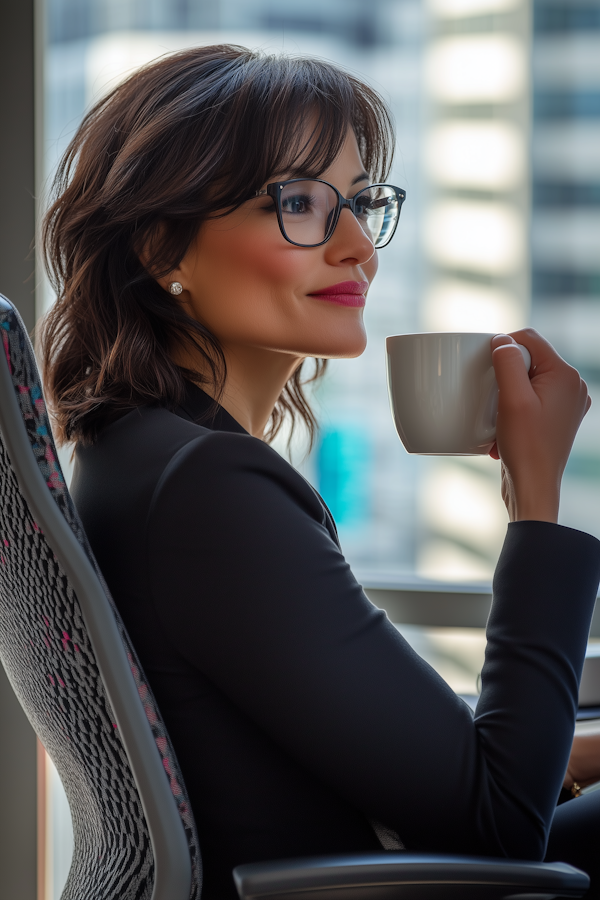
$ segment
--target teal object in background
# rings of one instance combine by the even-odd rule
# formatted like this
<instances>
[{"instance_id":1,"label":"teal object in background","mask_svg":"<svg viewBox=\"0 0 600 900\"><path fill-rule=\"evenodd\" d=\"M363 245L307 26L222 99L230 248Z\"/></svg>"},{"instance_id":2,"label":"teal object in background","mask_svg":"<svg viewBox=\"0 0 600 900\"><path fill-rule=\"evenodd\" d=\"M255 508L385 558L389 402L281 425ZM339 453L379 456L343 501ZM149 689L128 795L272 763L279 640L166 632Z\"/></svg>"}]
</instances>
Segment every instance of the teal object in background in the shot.
<instances>
[{"instance_id":1,"label":"teal object in background","mask_svg":"<svg viewBox=\"0 0 600 900\"><path fill-rule=\"evenodd\" d=\"M366 524L370 516L370 494L369 487L371 468L371 457L369 436L364 429L354 425L342 425L322 430L320 442L316 453L318 489L329 508L337 524L342 527L356 527Z\"/></svg>"}]
</instances>

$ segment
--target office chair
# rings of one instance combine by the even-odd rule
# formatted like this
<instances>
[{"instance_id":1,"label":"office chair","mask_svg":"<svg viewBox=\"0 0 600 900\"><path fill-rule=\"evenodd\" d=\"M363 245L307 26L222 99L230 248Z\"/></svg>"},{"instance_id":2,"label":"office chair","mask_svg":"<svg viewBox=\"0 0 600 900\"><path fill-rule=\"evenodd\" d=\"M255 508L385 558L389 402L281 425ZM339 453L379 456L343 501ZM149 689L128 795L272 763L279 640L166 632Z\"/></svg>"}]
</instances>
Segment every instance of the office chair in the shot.
<instances>
[{"instance_id":1,"label":"office chair","mask_svg":"<svg viewBox=\"0 0 600 900\"><path fill-rule=\"evenodd\" d=\"M65 483L57 457L32 345L15 307L0 294L0 334L2 341L0 376L0 657L12 686L37 735L54 762L68 798L73 823L74 855L62 900L201 900L201 858L195 824L178 763L147 681L97 565Z\"/></svg>"}]
</instances>

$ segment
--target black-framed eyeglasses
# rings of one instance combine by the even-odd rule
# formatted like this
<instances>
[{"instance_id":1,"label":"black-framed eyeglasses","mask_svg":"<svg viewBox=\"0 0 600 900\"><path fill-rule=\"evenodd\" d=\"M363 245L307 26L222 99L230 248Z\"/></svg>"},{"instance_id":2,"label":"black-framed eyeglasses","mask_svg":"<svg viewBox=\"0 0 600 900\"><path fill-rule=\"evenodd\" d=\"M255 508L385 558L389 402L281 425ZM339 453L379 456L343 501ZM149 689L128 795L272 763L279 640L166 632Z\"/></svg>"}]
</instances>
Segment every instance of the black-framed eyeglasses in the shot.
<instances>
[{"instance_id":1,"label":"black-framed eyeglasses","mask_svg":"<svg viewBox=\"0 0 600 900\"><path fill-rule=\"evenodd\" d=\"M332 185L320 179L297 178L291 180L269 183L265 189L257 191L254 196L269 195L274 199L281 234L289 242L300 247L317 247L327 242L332 236L344 207L351 210L377 250L384 247L390 242L396 230L401 208L406 196L405 191L390 184L375 184L362 189L351 198L346 198Z\"/></svg>"}]
</instances>

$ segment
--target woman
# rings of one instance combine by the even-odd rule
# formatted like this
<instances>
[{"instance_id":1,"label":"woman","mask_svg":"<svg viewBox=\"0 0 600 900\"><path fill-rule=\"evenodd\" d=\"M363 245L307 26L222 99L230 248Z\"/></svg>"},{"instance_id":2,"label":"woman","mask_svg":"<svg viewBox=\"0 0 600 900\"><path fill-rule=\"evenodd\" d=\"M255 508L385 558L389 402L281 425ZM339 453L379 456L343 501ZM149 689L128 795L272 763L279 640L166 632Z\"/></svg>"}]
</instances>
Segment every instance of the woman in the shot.
<instances>
[{"instance_id":1,"label":"woman","mask_svg":"<svg viewBox=\"0 0 600 900\"><path fill-rule=\"evenodd\" d=\"M144 666L175 746L198 823L208 900L235 896L230 869L242 862L331 852L377 850L382 829L397 833L407 848L542 859L550 832L550 853L581 863L581 848L600 820L594 798L581 798L554 811L569 759L579 678L600 571L600 545L592 536L557 526L560 480L575 433L589 405L586 385L540 336L530 330L514 335L531 350L535 374L529 382L511 336L494 338L494 362L500 387L497 454L503 461L505 499L512 520L497 571L481 696L475 716L368 601L343 558L330 514L312 487L267 445L287 413L315 425L302 389L304 360L316 359L318 377L327 358L358 356L366 344L362 308L377 267L377 251L393 234L404 192L392 186L369 188L385 179L393 145L389 117L380 99L363 84L325 63L265 56L228 46L199 48L165 58L134 75L92 110L72 142L57 178L57 194L45 225L45 247L60 296L43 329L47 382L61 438L77 442L73 494L96 555Z\"/></svg>"}]
</instances>

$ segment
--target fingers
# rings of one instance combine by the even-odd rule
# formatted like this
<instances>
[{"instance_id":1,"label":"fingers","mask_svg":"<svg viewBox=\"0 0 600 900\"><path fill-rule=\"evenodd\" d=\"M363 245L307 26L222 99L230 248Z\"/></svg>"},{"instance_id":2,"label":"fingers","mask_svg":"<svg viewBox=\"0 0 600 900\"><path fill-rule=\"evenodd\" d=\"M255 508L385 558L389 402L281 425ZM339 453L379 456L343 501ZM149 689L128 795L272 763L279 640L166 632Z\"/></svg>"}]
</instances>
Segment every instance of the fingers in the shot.
<instances>
[{"instance_id":1,"label":"fingers","mask_svg":"<svg viewBox=\"0 0 600 900\"><path fill-rule=\"evenodd\" d=\"M499 403L497 425L497 442L489 455L500 456L503 466L502 494L512 520L531 519L553 522L557 520L561 480L576 433L590 403L587 387L577 371L564 360L544 338L531 328L509 334L498 334L491 340L492 359L499 388ZM518 344L527 348L531 357L531 367L528 373Z\"/></svg>"},{"instance_id":2,"label":"fingers","mask_svg":"<svg viewBox=\"0 0 600 900\"><path fill-rule=\"evenodd\" d=\"M527 393L526 382L520 377L521 371L516 361L517 355L513 349L517 343L527 348L531 357L531 364L528 374L531 379L530 383L535 393L540 377L550 376L553 380L559 378L564 388L580 394L583 404L579 406L582 416L586 414L591 404L585 383L580 377L579 373L558 354L552 345L533 329L529 328L508 334L496 334L491 342L493 363L496 370L496 375L500 389L504 386L505 390L515 390L520 384L521 398ZM508 364L508 359L514 357L512 363L515 368L511 370ZM500 354L507 354L506 358Z\"/></svg>"},{"instance_id":3,"label":"fingers","mask_svg":"<svg viewBox=\"0 0 600 900\"><path fill-rule=\"evenodd\" d=\"M514 341L507 343L498 343L492 354L492 360L501 397L503 402L509 398L512 403L531 398L532 390L527 370L520 349ZM500 337L509 337L507 336L496 336L495 340Z\"/></svg>"},{"instance_id":4,"label":"fingers","mask_svg":"<svg viewBox=\"0 0 600 900\"><path fill-rule=\"evenodd\" d=\"M510 338L511 340L524 346L529 350L532 360L531 371L536 370L537 375L538 374L556 366L557 362L567 365L556 351L552 345L533 328L527 328L512 333L509 335L496 335L492 342L492 349L495 345L494 342L499 338Z\"/></svg>"},{"instance_id":5,"label":"fingers","mask_svg":"<svg viewBox=\"0 0 600 900\"><path fill-rule=\"evenodd\" d=\"M491 343L492 351L498 346L512 344L516 344L517 342L511 335L502 333L497 333L492 339Z\"/></svg>"},{"instance_id":6,"label":"fingers","mask_svg":"<svg viewBox=\"0 0 600 900\"><path fill-rule=\"evenodd\" d=\"M581 378L581 390L586 393L586 398L585 409L583 415L585 416L589 410L592 404L592 399L588 391L588 386L586 382Z\"/></svg>"}]
</instances>

